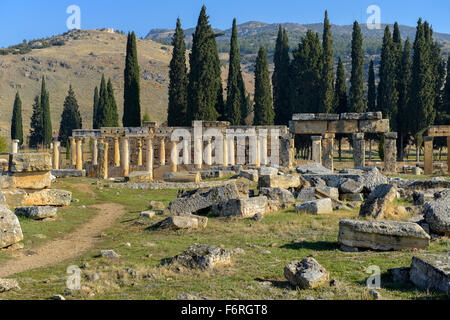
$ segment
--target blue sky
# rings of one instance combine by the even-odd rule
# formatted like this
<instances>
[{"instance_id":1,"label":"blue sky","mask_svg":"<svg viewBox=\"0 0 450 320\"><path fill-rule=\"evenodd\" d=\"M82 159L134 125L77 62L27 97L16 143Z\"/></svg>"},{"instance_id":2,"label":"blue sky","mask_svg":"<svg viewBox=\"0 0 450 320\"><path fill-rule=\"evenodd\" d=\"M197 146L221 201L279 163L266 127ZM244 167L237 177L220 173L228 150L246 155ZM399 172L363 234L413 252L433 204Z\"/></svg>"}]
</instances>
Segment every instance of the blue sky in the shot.
<instances>
[{"instance_id":1,"label":"blue sky","mask_svg":"<svg viewBox=\"0 0 450 320\"><path fill-rule=\"evenodd\" d=\"M335 24L350 24L355 20L366 22L368 16L366 12L369 5L378 5L381 9L381 23L392 23L397 20L400 24L414 26L420 17L430 21L436 32L450 33L450 24L447 17L450 12L450 0L340 0L215 0L129 0L125 1L113 0L13 0L0 0L0 48L19 43L24 39L29 40L59 34L67 31L66 21L69 16L65 11L69 5L78 5L81 9L81 29L90 29L109 27L126 31L135 30L138 36L145 36L151 28L173 28L177 17L181 17L183 27L191 27L195 26L201 6L205 4L213 26L217 28L225 29L230 27L234 16L240 23L252 20L271 23L280 22L313 23L322 21L324 10L328 9L331 22Z\"/></svg>"}]
</instances>

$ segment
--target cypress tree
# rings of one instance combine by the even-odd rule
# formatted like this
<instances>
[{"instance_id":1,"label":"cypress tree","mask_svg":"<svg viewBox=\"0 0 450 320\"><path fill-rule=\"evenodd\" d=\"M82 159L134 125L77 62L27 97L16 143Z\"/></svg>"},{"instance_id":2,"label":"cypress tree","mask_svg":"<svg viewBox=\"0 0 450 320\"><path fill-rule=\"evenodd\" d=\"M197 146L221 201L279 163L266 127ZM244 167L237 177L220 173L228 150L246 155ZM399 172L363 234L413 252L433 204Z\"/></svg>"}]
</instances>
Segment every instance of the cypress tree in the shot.
<instances>
[{"instance_id":1,"label":"cypress tree","mask_svg":"<svg viewBox=\"0 0 450 320\"><path fill-rule=\"evenodd\" d=\"M67 97L65 98L63 112L61 118L58 140L60 141L62 146L66 147L66 143L71 136L73 130L82 128L82 120L75 94L71 86L70 85Z\"/></svg>"},{"instance_id":2,"label":"cypress tree","mask_svg":"<svg viewBox=\"0 0 450 320\"><path fill-rule=\"evenodd\" d=\"M388 25L386 26L384 34L381 54L380 71L379 70L380 82L378 88L377 104L383 113L384 117L390 119L390 124L393 131L397 130L398 95L396 78L397 74L396 67L396 51Z\"/></svg>"},{"instance_id":3,"label":"cypress tree","mask_svg":"<svg viewBox=\"0 0 450 320\"><path fill-rule=\"evenodd\" d=\"M98 121L97 117L98 113L99 97L98 87L96 86L94 91L93 110L93 129L100 129L98 126Z\"/></svg>"},{"instance_id":4,"label":"cypress tree","mask_svg":"<svg viewBox=\"0 0 450 320\"><path fill-rule=\"evenodd\" d=\"M333 100L334 96L333 89L334 73L333 75L334 61L333 42L331 34L331 28L330 23L328 19L328 13L329 12L325 11L324 27L323 34L323 40L322 42L323 52L321 80L320 93L321 96L320 101L319 112L324 113L330 113L333 108Z\"/></svg>"},{"instance_id":5,"label":"cypress tree","mask_svg":"<svg viewBox=\"0 0 450 320\"><path fill-rule=\"evenodd\" d=\"M318 34L309 29L306 34L302 39L297 50L294 50L293 54L294 58L291 65L291 78L292 92L291 96L292 102L292 110L296 113L319 113L320 107L320 83L322 67L322 51Z\"/></svg>"},{"instance_id":6,"label":"cypress tree","mask_svg":"<svg viewBox=\"0 0 450 320\"><path fill-rule=\"evenodd\" d=\"M230 46L230 52L229 71L227 89L227 100L224 114L222 118L223 120L228 121L233 125L240 125L245 124L245 119L247 116L247 109L246 92L241 69L241 62L239 45L238 40L238 34L236 22L236 19L233 20L232 34Z\"/></svg>"},{"instance_id":7,"label":"cypress tree","mask_svg":"<svg viewBox=\"0 0 450 320\"><path fill-rule=\"evenodd\" d=\"M255 83L254 106L254 126L263 125L274 125L274 113L272 101L272 96L270 80L270 75L268 67L268 60L266 51L263 45L259 50L255 66Z\"/></svg>"},{"instance_id":8,"label":"cypress tree","mask_svg":"<svg viewBox=\"0 0 450 320\"><path fill-rule=\"evenodd\" d=\"M15 98L13 109L13 113L11 123L11 139L14 140L19 140L19 144L23 146L23 136L22 115L22 103L20 97L19 92L17 92Z\"/></svg>"},{"instance_id":9,"label":"cypress tree","mask_svg":"<svg viewBox=\"0 0 450 320\"><path fill-rule=\"evenodd\" d=\"M443 94L443 102L441 110L442 110L442 119L441 124L445 124L446 125L450 124L450 55L448 58L446 71L447 70L446 76L446 80L444 89Z\"/></svg>"},{"instance_id":10,"label":"cypress tree","mask_svg":"<svg viewBox=\"0 0 450 320\"><path fill-rule=\"evenodd\" d=\"M134 32L128 34L126 54L126 60L124 74L124 110L122 122L124 127L141 127L141 115L140 92L140 84L139 67L137 51L136 37Z\"/></svg>"},{"instance_id":11,"label":"cypress tree","mask_svg":"<svg viewBox=\"0 0 450 320\"><path fill-rule=\"evenodd\" d=\"M119 127L118 113L116 99L115 101L114 91L111 79L109 77L107 85L108 101L108 114L109 112L108 118L111 121L109 126L112 127ZM139 127L140 125L140 117L139 119Z\"/></svg>"},{"instance_id":12,"label":"cypress tree","mask_svg":"<svg viewBox=\"0 0 450 320\"><path fill-rule=\"evenodd\" d=\"M348 103L347 92L345 71L343 63L341 58L339 57L338 61L338 65L336 75L335 89L334 96L334 112L338 114L344 113L348 113ZM343 160L342 159L342 139L346 136L342 134L338 134L336 137L338 141L339 161Z\"/></svg>"},{"instance_id":13,"label":"cypress tree","mask_svg":"<svg viewBox=\"0 0 450 320\"><path fill-rule=\"evenodd\" d=\"M351 112L361 113L365 111L364 92L364 79L363 75L364 69L364 59L362 45L363 41L360 27L357 21L355 21L353 26L352 41L351 45L352 49L351 52L352 60L351 83L349 100L350 108Z\"/></svg>"},{"instance_id":14,"label":"cypress tree","mask_svg":"<svg viewBox=\"0 0 450 320\"><path fill-rule=\"evenodd\" d=\"M289 39L286 31L280 24L276 44L274 59L274 72L272 77L273 89L273 101L275 113L275 125L287 125L291 119L292 114L289 97L290 96L289 83L289 70L290 66L289 47Z\"/></svg>"},{"instance_id":15,"label":"cypress tree","mask_svg":"<svg viewBox=\"0 0 450 320\"><path fill-rule=\"evenodd\" d=\"M369 67L368 85L367 106L367 111L372 112L376 112L376 102L377 98L376 89L375 77L374 64L373 60L371 60Z\"/></svg>"},{"instance_id":16,"label":"cypress tree","mask_svg":"<svg viewBox=\"0 0 450 320\"><path fill-rule=\"evenodd\" d=\"M52 141L52 133L53 135L52 126L50 108L49 98L49 94L46 88L45 78L43 75L42 82L40 104L42 111L42 144L45 146L49 146Z\"/></svg>"},{"instance_id":17,"label":"cypress tree","mask_svg":"<svg viewBox=\"0 0 450 320\"><path fill-rule=\"evenodd\" d=\"M178 17L177 22L176 30L172 40L173 50L173 55L170 63L169 80L170 78L169 91L168 118L168 125L173 127L178 126L188 125L186 112L187 98L187 79L186 56L186 49L184 32L181 26L180 20Z\"/></svg>"},{"instance_id":18,"label":"cypress tree","mask_svg":"<svg viewBox=\"0 0 450 320\"><path fill-rule=\"evenodd\" d=\"M209 22L209 18L206 13L206 7L203 6L199 17L197 26L193 37L192 50L190 54L190 68L187 99L188 101L187 110L188 120L189 124L193 120L216 121L221 114L223 114L224 109L220 62L217 49L216 36Z\"/></svg>"},{"instance_id":19,"label":"cypress tree","mask_svg":"<svg viewBox=\"0 0 450 320\"><path fill-rule=\"evenodd\" d=\"M404 158L404 142L408 137L408 133L410 129L410 125L411 119L413 115L411 113L408 109L409 100L408 89L410 84L411 78L411 45L409 39L406 39L403 49L400 64L398 68L399 69L398 90L399 97L398 101L397 124L398 122L397 129L399 134L398 145L398 157L401 162Z\"/></svg>"},{"instance_id":20,"label":"cypress tree","mask_svg":"<svg viewBox=\"0 0 450 320\"><path fill-rule=\"evenodd\" d=\"M36 148L43 143L43 115L40 101L39 96L36 96L32 108L33 111L30 123L30 127L29 146L33 148Z\"/></svg>"},{"instance_id":21,"label":"cypress tree","mask_svg":"<svg viewBox=\"0 0 450 320\"><path fill-rule=\"evenodd\" d=\"M107 107L108 101L108 97L106 81L104 75L103 73L100 85L99 95L99 99L96 116L97 123L96 123L98 128L107 127L107 122L105 119L105 115L106 113L105 108Z\"/></svg>"},{"instance_id":22,"label":"cypress tree","mask_svg":"<svg viewBox=\"0 0 450 320\"><path fill-rule=\"evenodd\" d=\"M427 23L423 24L420 18L417 27L416 38L413 47L413 57L411 77L411 85L409 91L410 103L409 101L411 115L413 113L411 130L416 139L416 154L417 159L421 142L423 132L433 123L434 119L435 86L433 72L433 66L430 62L431 51L429 39L430 38L429 27Z\"/></svg>"}]
</instances>

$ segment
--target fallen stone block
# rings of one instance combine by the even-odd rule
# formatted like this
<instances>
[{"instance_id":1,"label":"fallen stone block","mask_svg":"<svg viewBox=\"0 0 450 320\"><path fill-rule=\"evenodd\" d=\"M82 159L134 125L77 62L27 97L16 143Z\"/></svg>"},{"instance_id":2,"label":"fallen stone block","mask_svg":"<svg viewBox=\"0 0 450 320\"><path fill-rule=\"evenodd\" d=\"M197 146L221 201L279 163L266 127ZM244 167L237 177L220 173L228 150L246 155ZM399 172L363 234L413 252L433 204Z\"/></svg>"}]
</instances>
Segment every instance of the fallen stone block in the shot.
<instances>
[{"instance_id":1,"label":"fallen stone block","mask_svg":"<svg viewBox=\"0 0 450 320\"><path fill-rule=\"evenodd\" d=\"M259 191L259 195L264 196L266 196L268 200L275 200L280 202L281 203L294 203L295 199L293 195L289 190L278 188L261 188Z\"/></svg>"},{"instance_id":2,"label":"fallen stone block","mask_svg":"<svg viewBox=\"0 0 450 320\"><path fill-rule=\"evenodd\" d=\"M340 193L349 194L359 194L363 191L364 185L352 179L347 179L346 181L342 183L339 187L339 191Z\"/></svg>"},{"instance_id":3,"label":"fallen stone block","mask_svg":"<svg viewBox=\"0 0 450 320\"><path fill-rule=\"evenodd\" d=\"M16 215L14 215L8 207L4 205L0 205L0 248L5 248L15 244L23 240L23 235L21 227L18 219Z\"/></svg>"},{"instance_id":4,"label":"fallen stone block","mask_svg":"<svg viewBox=\"0 0 450 320\"><path fill-rule=\"evenodd\" d=\"M169 209L172 215L187 215L194 214L201 210L208 210L215 204L234 199L239 199L240 197L239 191L236 184L229 184L224 186L212 188L202 188L190 191L183 191L179 193L178 197L179 198L169 203Z\"/></svg>"},{"instance_id":5,"label":"fallen stone block","mask_svg":"<svg viewBox=\"0 0 450 320\"><path fill-rule=\"evenodd\" d=\"M280 175L274 176L276 175L269 176L271 175L264 175L266 176L261 176L259 177L258 188L280 188L284 189L297 188L301 186L302 184L301 180L299 176L291 175Z\"/></svg>"},{"instance_id":6,"label":"fallen stone block","mask_svg":"<svg viewBox=\"0 0 450 320\"><path fill-rule=\"evenodd\" d=\"M363 194L359 193L357 194L340 194L339 199L343 201L356 202L360 202L364 201L364 199Z\"/></svg>"},{"instance_id":7,"label":"fallen stone block","mask_svg":"<svg viewBox=\"0 0 450 320\"><path fill-rule=\"evenodd\" d=\"M235 216L245 218L251 218L258 214L264 214L265 212L268 199L264 195L259 197L250 198L246 199L235 199L224 202L218 203L212 206L212 213L216 215L223 216Z\"/></svg>"},{"instance_id":8,"label":"fallen stone block","mask_svg":"<svg viewBox=\"0 0 450 320\"><path fill-rule=\"evenodd\" d=\"M388 269L387 272L389 276L394 283L405 283L410 281L410 269L409 267L407 268L398 268Z\"/></svg>"},{"instance_id":9,"label":"fallen stone block","mask_svg":"<svg viewBox=\"0 0 450 320\"><path fill-rule=\"evenodd\" d=\"M383 219L389 215L394 214L393 202L397 195L397 189L392 185L387 184L383 184L376 187L367 200L362 204L359 215L361 217L369 217L375 219Z\"/></svg>"},{"instance_id":10,"label":"fallen stone block","mask_svg":"<svg viewBox=\"0 0 450 320\"><path fill-rule=\"evenodd\" d=\"M52 178L51 180L51 174L48 170L48 172L35 172L15 173L11 174L11 188L27 189L34 190L39 190L51 187Z\"/></svg>"},{"instance_id":11,"label":"fallen stone block","mask_svg":"<svg viewBox=\"0 0 450 320\"><path fill-rule=\"evenodd\" d=\"M259 176L258 171L256 170L242 170L240 173L240 177L247 179L254 182L258 182Z\"/></svg>"},{"instance_id":12,"label":"fallen stone block","mask_svg":"<svg viewBox=\"0 0 450 320\"><path fill-rule=\"evenodd\" d=\"M418 287L424 290L431 290L450 294L450 259L449 255L426 255L418 257L413 257L410 272L410 280Z\"/></svg>"},{"instance_id":13,"label":"fallen stone block","mask_svg":"<svg viewBox=\"0 0 450 320\"><path fill-rule=\"evenodd\" d=\"M425 219L429 226L431 231L438 234L450 235L450 200L436 200L438 201L433 201L426 203L424 207Z\"/></svg>"},{"instance_id":14,"label":"fallen stone block","mask_svg":"<svg viewBox=\"0 0 450 320\"><path fill-rule=\"evenodd\" d=\"M136 171L129 173L129 175L125 177L125 181L128 182L133 182L148 181L152 181L153 179L153 175L146 171Z\"/></svg>"},{"instance_id":15,"label":"fallen stone block","mask_svg":"<svg viewBox=\"0 0 450 320\"><path fill-rule=\"evenodd\" d=\"M156 215L155 211L145 211L141 212L139 216L141 217L139 218L145 218L149 219L154 217Z\"/></svg>"},{"instance_id":16,"label":"fallen stone block","mask_svg":"<svg viewBox=\"0 0 450 320\"><path fill-rule=\"evenodd\" d=\"M9 172L13 173L32 172L52 171L52 156L48 153L17 153L15 154L10 154L9 163Z\"/></svg>"},{"instance_id":17,"label":"fallen stone block","mask_svg":"<svg viewBox=\"0 0 450 320\"><path fill-rule=\"evenodd\" d=\"M208 217L203 217L192 215L188 216L173 216L169 217L164 220L157 223L154 227L159 229L178 230L203 229L207 227Z\"/></svg>"},{"instance_id":18,"label":"fallen stone block","mask_svg":"<svg viewBox=\"0 0 450 320\"><path fill-rule=\"evenodd\" d=\"M172 259L171 263L177 263L185 267L193 269L211 270L218 267L231 264L231 253L227 250L213 246L199 244L195 244L190 247L181 254L176 256Z\"/></svg>"},{"instance_id":19,"label":"fallen stone block","mask_svg":"<svg viewBox=\"0 0 450 320\"><path fill-rule=\"evenodd\" d=\"M14 208L18 207L37 206L54 206L58 207L69 206L71 202L72 194L71 192L62 190L54 189L46 189L37 191L17 189L12 190L5 190L4 192L7 202L9 206Z\"/></svg>"},{"instance_id":20,"label":"fallen stone block","mask_svg":"<svg viewBox=\"0 0 450 320\"><path fill-rule=\"evenodd\" d=\"M288 280L290 284L301 289L313 289L318 287L326 283L329 279L329 272L322 266L313 258L309 257L301 261L294 261L292 262L284 268L284 277Z\"/></svg>"},{"instance_id":21,"label":"fallen stone block","mask_svg":"<svg viewBox=\"0 0 450 320\"><path fill-rule=\"evenodd\" d=\"M414 191L412 196L413 198L413 204L417 206L422 205L423 205L427 202L435 200L435 195L433 191L431 190L427 191Z\"/></svg>"},{"instance_id":22,"label":"fallen stone block","mask_svg":"<svg viewBox=\"0 0 450 320\"><path fill-rule=\"evenodd\" d=\"M278 175L279 170L277 168L269 167L260 167L259 170L259 175L265 175L274 176Z\"/></svg>"},{"instance_id":23,"label":"fallen stone block","mask_svg":"<svg viewBox=\"0 0 450 320\"><path fill-rule=\"evenodd\" d=\"M339 244L349 248L366 249L380 251L393 251L413 249L424 249L428 247L430 242L430 237L418 224L410 222L367 221L353 220L341 220L339 226Z\"/></svg>"},{"instance_id":24,"label":"fallen stone block","mask_svg":"<svg viewBox=\"0 0 450 320\"><path fill-rule=\"evenodd\" d=\"M86 175L86 170L66 169L61 169L57 170L53 169L51 172L52 175L57 178L79 177L85 177Z\"/></svg>"},{"instance_id":25,"label":"fallen stone block","mask_svg":"<svg viewBox=\"0 0 450 320\"><path fill-rule=\"evenodd\" d=\"M319 199L314 201L306 202L305 203L296 205L295 208L296 213L318 214L323 214L332 213L333 209L332 200L329 198L325 198L323 199Z\"/></svg>"},{"instance_id":26,"label":"fallen stone block","mask_svg":"<svg viewBox=\"0 0 450 320\"><path fill-rule=\"evenodd\" d=\"M163 179L165 182L184 183L198 183L202 181L202 177L200 172L170 172L164 174Z\"/></svg>"},{"instance_id":27,"label":"fallen stone block","mask_svg":"<svg viewBox=\"0 0 450 320\"><path fill-rule=\"evenodd\" d=\"M32 207L19 207L15 209L15 214L18 216L22 216L35 220L42 220L46 219L55 218L57 215L57 208L55 207L43 206L40 207L34 206Z\"/></svg>"},{"instance_id":28,"label":"fallen stone block","mask_svg":"<svg viewBox=\"0 0 450 320\"><path fill-rule=\"evenodd\" d=\"M301 174L332 174L332 171L324 167L322 164L318 163L308 163L310 164L301 165L296 168L297 172Z\"/></svg>"}]
</instances>

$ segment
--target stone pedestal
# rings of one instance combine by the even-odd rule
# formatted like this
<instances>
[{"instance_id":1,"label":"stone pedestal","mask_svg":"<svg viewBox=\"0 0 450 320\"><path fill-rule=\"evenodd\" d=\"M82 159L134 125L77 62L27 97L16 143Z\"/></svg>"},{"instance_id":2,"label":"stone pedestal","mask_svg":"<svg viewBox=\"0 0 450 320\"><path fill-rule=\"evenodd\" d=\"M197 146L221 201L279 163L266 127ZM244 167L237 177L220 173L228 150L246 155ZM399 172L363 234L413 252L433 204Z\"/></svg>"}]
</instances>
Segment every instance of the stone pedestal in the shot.
<instances>
[{"instance_id":1,"label":"stone pedestal","mask_svg":"<svg viewBox=\"0 0 450 320\"><path fill-rule=\"evenodd\" d=\"M98 140L95 138L93 138L92 143L92 164L94 165L98 165Z\"/></svg>"},{"instance_id":2,"label":"stone pedestal","mask_svg":"<svg viewBox=\"0 0 450 320\"><path fill-rule=\"evenodd\" d=\"M320 136L313 136L311 137L312 143L312 161L318 163L322 163L322 137Z\"/></svg>"},{"instance_id":3,"label":"stone pedestal","mask_svg":"<svg viewBox=\"0 0 450 320\"><path fill-rule=\"evenodd\" d=\"M121 160L120 155L119 137L115 137L114 140L114 161L115 167L120 167Z\"/></svg>"},{"instance_id":4,"label":"stone pedestal","mask_svg":"<svg viewBox=\"0 0 450 320\"><path fill-rule=\"evenodd\" d=\"M18 153L19 145L20 141L15 139L11 141L11 154L16 154Z\"/></svg>"},{"instance_id":5,"label":"stone pedestal","mask_svg":"<svg viewBox=\"0 0 450 320\"><path fill-rule=\"evenodd\" d=\"M76 166L76 143L75 138L71 137L69 139L70 143L70 147L71 161L72 166Z\"/></svg>"},{"instance_id":6,"label":"stone pedestal","mask_svg":"<svg viewBox=\"0 0 450 320\"><path fill-rule=\"evenodd\" d=\"M160 143L160 164L161 166L165 166L166 164L165 156L166 158L165 151L165 137L162 137Z\"/></svg>"},{"instance_id":7,"label":"stone pedestal","mask_svg":"<svg viewBox=\"0 0 450 320\"><path fill-rule=\"evenodd\" d=\"M147 138L146 141L147 159L146 165L146 169L149 174L150 178L153 179L153 170L154 154L153 150L152 139L151 138Z\"/></svg>"},{"instance_id":8,"label":"stone pedestal","mask_svg":"<svg viewBox=\"0 0 450 320\"><path fill-rule=\"evenodd\" d=\"M54 170L59 170L60 168L60 142L58 141L54 141L53 144L53 153L52 162L52 166Z\"/></svg>"},{"instance_id":9,"label":"stone pedestal","mask_svg":"<svg viewBox=\"0 0 450 320\"><path fill-rule=\"evenodd\" d=\"M178 160L178 155L179 157L177 150L177 143L176 141L172 141L171 144L171 172L177 172Z\"/></svg>"},{"instance_id":10,"label":"stone pedestal","mask_svg":"<svg viewBox=\"0 0 450 320\"><path fill-rule=\"evenodd\" d=\"M429 175L433 174L433 137L425 137L423 138L424 142L424 148L425 152L424 153L424 170L426 175Z\"/></svg>"},{"instance_id":11,"label":"stone pedestal","mask_svg":"<svg viewBox=\"0 0 450 320\"><path fill-rule=\"evenodd\" d=\"M335 134L329 133L327 133L322 135L322 165L326 168L330 170L334 171L333 155L334 147L334 142Z\"/></svg>"},{"instance_id":12,"label":"stone pedestal","mask_svg":"<svg viewBox=\"0 0 450 320\"><path fill-rule=\"evenodd\" d=\"M82 146L82 138L78 138L76 141L76 169L78 170L82 170L83 168L83 163Z\"/></svg>"},{"instance_id":13,"label":"stone pedestal","mask_svg":"<svg viewBox=\"0 0 450 320\"><path fill-rule=\"evenodd\" d=\"M138 161L137 165L139 166L142 166L143 164L143 157L142 144L142 140L140 139L139 138L137 142L138 154L138 158L137 163Z\"/></svg>"},{"instance_id":14,"label":"stone pedestal","mask_svg":"<svg viewBox=\"0 0 450 320\"><path fill-rule=\"evenodd\" d=\"M393 172L393 173L397 172L397 142L398 134L395 132L391 132L389 133L385 133L384 157L385 159L385 170L388 172Z\"/></svg>"},{"instance_id":15,"label":"stone pedestal","mask_svg":"<svg viewBox=\"0 0 450 320\"><path fill-rule=\"evenodd\" d=\"M98 178L100 179L104 179L104 180L108 179L108 147L109 147L108 143L101 140L98 144L98 160L99 158L98 165Z\"/></svg>"},{"instance_id":16,"label":"stone pedestal","mask_svg":"<svg viewBox=\"0 0 450 320\"><path fill-rule=\"evenodd\" d=\"M127 137L125 137L121 139L122 145L121 164L121 168L122 174L124 177L129 175L129 163L130 165L129 156L129 141Z\"/></svg>"},{"instance_id":17,"label":"stone pedestal","mask_svg":"<svg viewBox=\"0 0 450 320\"><path fill-rule=\"evenodd\" d=\"M365 145L364 134L362 133L357 133L353 134L353 147L354 167L357 168L364 168L365 166Z\"/></svg>"}]
</instances>

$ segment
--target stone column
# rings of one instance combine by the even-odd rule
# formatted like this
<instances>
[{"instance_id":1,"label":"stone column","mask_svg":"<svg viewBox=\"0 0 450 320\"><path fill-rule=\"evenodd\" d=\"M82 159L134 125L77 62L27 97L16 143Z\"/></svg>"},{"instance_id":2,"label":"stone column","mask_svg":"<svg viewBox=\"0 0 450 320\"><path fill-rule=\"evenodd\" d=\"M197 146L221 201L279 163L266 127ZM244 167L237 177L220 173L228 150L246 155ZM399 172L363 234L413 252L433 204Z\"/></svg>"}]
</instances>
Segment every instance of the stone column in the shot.
<instances>
[{"instance_id":1,"label":"stone column","mask_svg":"<svg viewBox=\"0 0 450 320\"><path fill-rule=\"evenodd\" d=\"M58 141L54 141L53 146L53 152L52 165L54 170L59 170L60 168L60 142Z\"/></svg>"},{"instance_id":2,"label":"stone column","mask_svg":"<svg viewBox=\"0 0 450 320\"><path fill-rule=\"evenodd\" d=\"M225 135L224 134L223 143L223 166L226 167L228 166L228 142Z\"/></svg>"},{"instance_id":3,"label":"stone column","mask_svg":"<svg viewBox=\"0 0 450 320\"><path fill-rule=\"evenodd\" d=\"M260 167L261 165L261 138L258 134L256 137L256 167Z\"/></svg>"},{"instance_id":4,"label":"stone column","mask_svg":"<svg viewBox=\"0 0 450 320\"><path fill-rule=\"evenodd\" d=\"M228 150L229 160L228 162L230 166L235 166L236 162L235 153L235 137L233 136L227 138L228 142Z\"/></svg>"},{"instance_id":5,"label":"stone column","mask_svg":"<svg viewBox=\"0 0 450 320\"><path fill-rule=\"evenodd\" d=\"M146 140L147 157L146 168L147 171L152 181L153 177L153 165L154 157L152 140L149 136Z\"/></svg>"},{"instance_id":6,"label":"stone column","mask_svg":"<svg viewBox=\"0 0 450 320\"><path fill-rule=\"evenodd\" d=\"M261 164L265 166L268 165L268 140L267 135L260 137L261 149Z\"/></svg>"},{"instance_id":7,"label":"stone column","mask_svg":"<svg viewBox=\"0 0 450 320\"><path fill-rule=\"evenodd\" d=\"M354 166L356 168L361 168L365 167L365 146L364 133L356 133L354 134L353 135L353 146Z\"/></svg>"},{"instance_id":8,"label":"stone column","mask_svg":"<svg viewBox=\"0 0 450 320\"><path fill-rule=\"evenodd\" d=\"M143 149L142 140L141 138L138 138L137 142L138 154L137 164L138 166L142 166L143 164L143 152L142 147Z\"/></svg>"},{"instance_id":9,"label":"stone column","mask_svg":"<svg viewBox=\"0 0 450 320\"><path fill-rule=\"evenodd\" d=\"M425 137L423 138L424 142L424 170L426 175L432 175L433 173L433 137Z\"/></svg>"},{"instance_id":10,"label":"stone column","mask_svg":"<svg viewBox=\"0 0 450 320\"><path fill-rule=\"evenodd\" d=\"M397 140L398 134L395 132L391 132L389 133L385 133L384 155L385 161L385 170L388 172L393 172L393 173L397 172Z\"/></svg>"},{"instance_id":11,"label":"stone column","mask_svg":"<svg viewBox=\"0 0 450 320\"><path fill-rule=\"evenodd\" d=\"M79 170L83 170L83 163L82 144L82 138L77 138L76 143L76 169Z\"/></svg>"},{"instance_id":12,"label":"stone column","mask_svg":"<svg viewBox=\"0 0 450 320\"><path fill-rule=\"evenodd\" d=\"M191 149L189 148L190 142L188 138L186 137L184 137L183 140L183 159L184 165L189 165L190 163L191 153Z\"/></svg>"},{"instance_id":13,"label":"stone column","mask_svg":"<svg viewBox=\"0 0 450 320\"><path fill-rule=\"evenodd\" d=\"M93 138L92 142L92 164L94 165L98 165L98 140L97 138Z\"/></svg>"},{"instance_id":14,"label":"stone column","mask_svg":"<svg viewBox=\"0 0 450 320\"><path fill-rule=\"evenodd\" d=\"M318 163L322 164L322 137L320 136L313 136L311 137L312 141L312 161Z\"/></svg>"},{"instance_id":15,"label":"stone column","mask_svg":"<svg viewBox=\"0 0 450 320\"><path fill-rule=\"evenodd\" d=\"M450 174L450 137L447 137L447 157L448 171Z\"/></svg>"},{"instance_id":16,"label":"stone column","mask_svg":"<svg viewBox=\"0 0 450 320\"><path fill-rule=\"evenodd\" d=\"M108 179L108 149L109 147L108 142L104 142L102 138L99 142L98 147L98 160L99 158L98 165L98 178L100 179L104 179L104 180Z\"/></svg>"},{"instance_id":17,"label":"stone column","mask_svg":"<svg viewBox=\"0 0 450 320\"><path fill-rule=\"evenodd\" d=\"M171 144L171 172L177 172L178 160L178 155L179 157L177 150L177 143L176 141L172 141Z\"/></svg>"},{"instance_id":18,"label":"stone column","mask_svg":"<svg viewBox=\"0 0 450 320\"><path fill-rule=\"evenodd\" d=\"M212 166L212 143L211 139L209 139L207 140L206 153L206 157L205 161L208 166Z\"/></svg>"},{"instance_id":19,"label":"stone column","mask_svg":"<svg viewBox=\"0 0 450 320\"><path fill-rule=\"evenodd\" d=\"M197 169L201 169L202 168L203 158L203 141L200 139L196 139L194 142L194 148L195 148L194 152L195 162L195 166Z\"/></svg>"},{"instance_id":20,"label":"stone column","mask_svg":"<svg viewBox=\"0 0 450 320\"><path fill-rule=\"evenodd\" d=\"M16 139L15 139L11 141L11 154L17 154L19 149L19 145L20 141Z\"/></svg>"},{"instance_id":21,"label":"stone column","mask_svg":"<svg viewBox=\"0 0 450 320\"><path fill-rule=\"evenodd\" d=\"M129 174L129 163L130 165L129 156L129 141L127 137L124 137L120 140L122 140L122 144L121 165L121 169L123 177L128 176Z\"/></svg>"},{"instance_id":22,"label":"stone column","mask_svg":"<svg viewBox=\"0 0 450 320\"><path fill-rule=\"evenodd\" d=\"M326 133L322 135L322 163L324 167L332 171L334 171L333 155L334 147L334 142L335 134L331 133Z\"/></svg>"},{"instance_id":23,"label":"stone column","mask_svg":"<svg viewBox=\"0 0 450 320\"><path fill-rule=\"evenodd\" d=\"M119 138L120 137L114 137L114 161L115 167L120 167L121 163L120 153Z\"/></svg>"},{"instance_id":24,"label":"stone column","mask_svg":"<svg viewBox=\"0 0 450 320\"><path fill-rule=\"evenodd\" d=\"M75 138L71 137L69 138L70 142L70 145L71 161L72 166L76 166L76 143Z\"/></svg>"},{"instance_id":25,"label":"stone column","mask_svg":"<svg viewBox=\"0 0 450 320\"><path fill-rule=\"evenodd\" d=\"M160 164L161 166L165 166L166 164L165 156L166 158L165 151L165 137L163 137L161 138L160 147Z\"/></svg>"}]
</instances>

